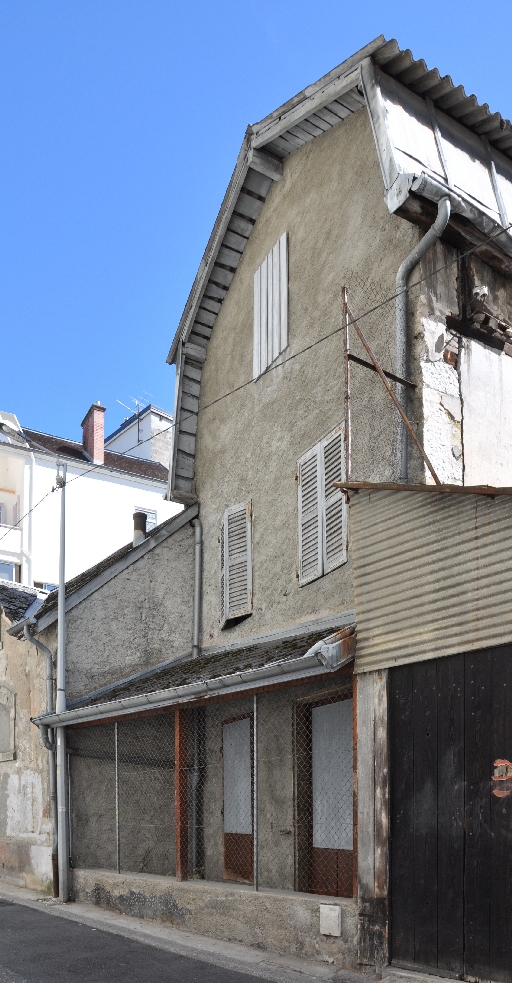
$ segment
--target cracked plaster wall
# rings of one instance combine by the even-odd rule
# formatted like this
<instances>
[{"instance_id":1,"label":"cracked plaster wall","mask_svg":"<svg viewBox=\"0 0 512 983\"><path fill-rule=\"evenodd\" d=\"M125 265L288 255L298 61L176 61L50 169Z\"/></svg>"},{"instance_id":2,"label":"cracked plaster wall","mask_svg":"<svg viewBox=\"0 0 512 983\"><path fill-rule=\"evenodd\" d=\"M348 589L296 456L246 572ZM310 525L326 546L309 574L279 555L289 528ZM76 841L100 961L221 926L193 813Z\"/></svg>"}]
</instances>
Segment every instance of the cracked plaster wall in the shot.
<instances>
[{"instance_id":1,"label":"cracked plaster wall","mask_svg":"<svg viewBox=\"0 0 512 983\"><path fill-rule=\"evenodd\" d=\"M30 723L30 718L45 710L46 701L45 680L45 660L30 643L8 636L7 631L11 624L0 607L0 684L8 687L15 695L16 705L15 728L15 759L0 762L0 880L45 891L51 888L51 832L48 778L48 753L42 744L37 728Z\"/></svg>"}]
</instances>

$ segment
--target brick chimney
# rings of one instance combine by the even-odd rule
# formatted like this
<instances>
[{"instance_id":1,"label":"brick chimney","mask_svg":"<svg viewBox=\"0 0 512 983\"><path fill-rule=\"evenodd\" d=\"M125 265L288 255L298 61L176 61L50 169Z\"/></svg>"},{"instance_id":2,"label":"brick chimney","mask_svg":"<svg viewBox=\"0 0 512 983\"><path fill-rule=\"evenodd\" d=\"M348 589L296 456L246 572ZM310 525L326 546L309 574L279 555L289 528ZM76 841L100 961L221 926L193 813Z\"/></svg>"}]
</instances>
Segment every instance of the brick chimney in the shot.
<instances>
[{"instance_id":1,"label":"brick chimney","mask_svg":"<svg viewBox=\"0 0 512 983\"><path fill-rule=\"evenodd\" d=\"M86 457L94 464L104 464L104 419L105 407L101 405L98 400L98 403L92 405L88 411L82 423L83 433L83 450Z\"/></svg>"}]
</instances>

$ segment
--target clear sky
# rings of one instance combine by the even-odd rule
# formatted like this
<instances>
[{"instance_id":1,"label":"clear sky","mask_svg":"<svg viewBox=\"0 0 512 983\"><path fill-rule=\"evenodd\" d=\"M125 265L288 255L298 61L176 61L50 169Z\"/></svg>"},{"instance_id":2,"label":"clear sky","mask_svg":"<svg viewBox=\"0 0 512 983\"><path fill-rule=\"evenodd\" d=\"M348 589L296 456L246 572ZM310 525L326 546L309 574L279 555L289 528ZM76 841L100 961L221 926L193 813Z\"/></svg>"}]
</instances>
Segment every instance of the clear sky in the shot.
<instances>
[{"instance_id":1,"label":"clear sky","mask_svg":"<svg viewBox=\"0 0 512 983\"><path fill-rule=\"evenodd\" d=\"M407 48L508 118L512 117L509 47L512 30L511 2L432 0L426 3L329 0L258 0L173 3L169 0L0 0L0 183L1 209L0 270L0 408L16 414L24 426L80 440L80 423L91 402L101 400L107 407L107 431L114 430L127 413L120 404L151 394L152 402L172 410L174 371L164 361L234 165L247 124L261 118L381 33Z\"/></svg>"}]
</instances>

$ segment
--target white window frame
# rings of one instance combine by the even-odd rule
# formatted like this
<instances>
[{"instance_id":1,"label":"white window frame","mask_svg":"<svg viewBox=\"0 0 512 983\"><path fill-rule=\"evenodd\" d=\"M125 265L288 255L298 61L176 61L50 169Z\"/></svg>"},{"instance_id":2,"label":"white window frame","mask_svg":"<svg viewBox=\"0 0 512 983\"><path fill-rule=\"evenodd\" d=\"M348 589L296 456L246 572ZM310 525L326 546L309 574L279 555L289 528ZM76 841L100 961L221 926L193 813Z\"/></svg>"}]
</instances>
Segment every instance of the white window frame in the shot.
<instances>
[{"instance_id":1,"label":"white window frame","mask_svg":"<svg viewBox=\"0 0 512 983\"><path fill-rule=\"evenodd\" d=\"M253 379L257 379L276 359L288 345L288 259L287 234L285 231L254 274L254 336L253 359Z\"/></svg>"},{"instance_id":2,"label":"white window frame","mask_svg":"<svg viewBox=\"0 0 512 983\"><path fill-rule=\"evenodd\" d=\"M230 507L225 510L223 517L220 538L221 548L220 593L221 608L220 617L221 627L231 620L246 616L252 613L252 508L250 500ZM246 566L246 595L245 602L237 606L231 604L230 597L231 572L234 567L240 565L243 561ZM244 552L233 555L232 544L229 537L230 519L235 516L245 516L246 548Z\"/></svg>"},{"instance_id":3,"label":"white window frame","mask_svg":"<svg viewBox=\"0 0 512 983\"><path fill-rule=\"evenodd\" d=\"M326 449L335 439L340 441L340 471L339 480L344 480L345 472L344 439L345 427L343 422L304 454L298 461L298 535L299 557L299 586L303 586L323 576L347 562L348 536L348 511L345 495L341 490L331 487L327 488L325 471ZM341 522L342 545L333 556L329 556L328 529L329 512L334 510ZM309 555L309 563L306 554L306 548ZM307 495L306 502L302 497Z\"/></svg>"}]
</instances>

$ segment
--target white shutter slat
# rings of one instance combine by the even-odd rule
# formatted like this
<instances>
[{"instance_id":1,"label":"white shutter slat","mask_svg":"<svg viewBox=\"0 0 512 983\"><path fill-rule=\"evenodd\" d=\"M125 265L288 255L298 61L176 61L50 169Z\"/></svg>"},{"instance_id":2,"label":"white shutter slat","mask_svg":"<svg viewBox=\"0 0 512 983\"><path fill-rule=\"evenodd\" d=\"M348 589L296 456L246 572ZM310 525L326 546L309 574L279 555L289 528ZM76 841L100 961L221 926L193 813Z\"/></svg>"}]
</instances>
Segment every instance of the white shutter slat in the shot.
<instances>
[{"instance_id":1,"label":"white shutter slat","mask_svg":"<svg viewBox=\"0 0 512 983\"><path fill-rule=\"evenodd\" d=\"M261 373L261 268L258 268L254 275L254 326L253 349L253 379L256 379Z\"/></svg>"},{"instance_id":2,"label":"white shutter slat","mask_svg":"<svg viewBox=\"0 0 512 983\"><path fill-rule=\"evenodd\" d=\"M274 247L272 251L272 354L272 362L279 354L281 349L280 346L280 258L279 241Z\"/></svg>"},{"instance_id":3,"label":"white shutter slat","mask_svg":"<svg viewBox=\"0 0 512 983\"><path fill-rule=\"evenodd\" d=\"M221 555L221 597L224 623L228 620L252 613L252 511L250 501L228 508L224 515Z\"/></svg>"},{"instance_id":4,"label":"white shutter slat","mask_svg":"<svg viewBox=\"0 0 512 983\"><path fill-rule=\"evenodd\" d=\"M269 363L268 354L268 337L267 339L268 323L268 256L261 265L261 288L260 311L260 322L261 326L260 335L260 374L264 371Z\"/></svg>"},{"instance_id":5,"label":"white shutter slat","mask_svg":"<svg viewBox=\"0 0 512 983\"><path fill-rule=\"evenodd\" d=\"M254 339L253 362L253 379L258 378L279 355L288 344L288 278L287 233L284 233L266 257L254 275Z\"/></svg>"},{"instance_id":6,"label":"white shutter slat","mask_svg":"<svg viewBox=\"0 0 512 983\"><path fill-rule=\"evenodd\" d=\"M288 346L288 267L287 244L287 234L286 232L280 237L279 244L279 251L280 297L280 312L279 317L280 339L279 351L283 351Z\"/></svg>"},{"instance_id":7,"label":"white shutter slat","mask_svg":"<svg viewBox=\"0 0 512 983\"><path fill-rule=\"evenodd\" d=\"M321 449L318 445L300 459L298 466L299 476L298 494L299 502L299 583L303 585L322 576L322 541L321 486L322 471L321 466Z\"/></svg>"},{"instance_id":8,"label":"white shutter slat","mask_svg":"<svg viewBox=\"0 0 512 983\"><path fill-rule=\"evenodd\" d=\"M344 494L338 489L333 487L333 482L344 480L344 427L342 426L322 441L323 495L323 552L324 572L328 573L346 561L347 555L346 541L347 537L347 510Z\"/></svg>"}]
</instances>

